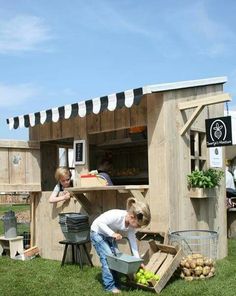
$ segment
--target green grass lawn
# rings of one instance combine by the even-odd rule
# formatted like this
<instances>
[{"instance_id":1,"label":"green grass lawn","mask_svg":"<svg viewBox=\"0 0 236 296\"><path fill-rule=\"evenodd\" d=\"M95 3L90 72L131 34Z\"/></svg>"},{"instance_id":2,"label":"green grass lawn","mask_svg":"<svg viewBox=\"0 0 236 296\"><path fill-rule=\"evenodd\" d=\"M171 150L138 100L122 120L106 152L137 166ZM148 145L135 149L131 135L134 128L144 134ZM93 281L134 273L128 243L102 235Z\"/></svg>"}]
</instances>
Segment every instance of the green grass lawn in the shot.
<instances>
[{"instance_id":1,"label":"green grass lawn","mask_svg":"<svg viewBox=\"0 0 236 296\"><path fill-rule=\"evenodd\" d=\"M89 295L93 296L106 295L100 283L101 277L101 268L85 266L82 272L78 265L65 264L62 268L59 261L47 260L40 258L36 258L29 261L21 261L9 259L9 257L4 256L0 258L0 295L5 296L31 295L35 296L42 295L73 295L84 296ZM208 295L217 296L232 296L236 295L236 240L232 238L229 242L229 253L228 257L217 261L216 270L216 275L212 278L204 280L199 280L188 282L181 279L172 278L160 294L166 296L189 296L193 295L210 296ZM145 296L156 294L152 292L140 290L133 290L124 287L122 295Z\"/></svg>"}]
</instances>

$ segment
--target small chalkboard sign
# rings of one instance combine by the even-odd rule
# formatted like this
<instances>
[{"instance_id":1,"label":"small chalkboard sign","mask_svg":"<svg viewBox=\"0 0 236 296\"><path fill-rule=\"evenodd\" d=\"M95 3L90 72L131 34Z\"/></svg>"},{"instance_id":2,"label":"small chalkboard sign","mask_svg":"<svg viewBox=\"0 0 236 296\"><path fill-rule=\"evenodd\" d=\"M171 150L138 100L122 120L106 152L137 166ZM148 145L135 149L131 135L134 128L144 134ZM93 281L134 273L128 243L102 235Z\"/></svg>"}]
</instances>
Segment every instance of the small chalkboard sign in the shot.
<instances>
[{"instance_id":1,"label":"small chalkboard sign","mask_svg":"<svg viewBox=\"0 0 236 296\"><path fill-rule=\"evenodd\" d=\"M77 140L75 141L74 142L74 155L75 165L84 165L85 163L85 140Z\"/></svg>"}]
</instances>

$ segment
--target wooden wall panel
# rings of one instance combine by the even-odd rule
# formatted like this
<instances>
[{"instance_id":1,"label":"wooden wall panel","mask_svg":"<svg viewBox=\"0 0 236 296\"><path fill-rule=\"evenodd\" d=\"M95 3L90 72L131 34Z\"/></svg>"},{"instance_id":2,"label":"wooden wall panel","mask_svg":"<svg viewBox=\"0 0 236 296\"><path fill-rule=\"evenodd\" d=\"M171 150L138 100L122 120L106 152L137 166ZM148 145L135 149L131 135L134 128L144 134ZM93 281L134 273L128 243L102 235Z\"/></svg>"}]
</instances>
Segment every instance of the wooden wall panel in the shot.
<instances>
[{"instance_id":1,"label":"wooden wall panel","mask_svg":"<svg viewBox=\"0 0 236 296\"><path fill-rule=\"evenodd\" d=\"M130 125L133 126L142 126L147 124L147 95L145 95L141 100L140 104L138 105L133 105L130 110Z\"/></svg>"},{"instance_id":2,"label":"wooden wall panel","mask_svg":"<svg viewBox=\"0 0 236 296\"><path fill-rule=\"evenodd\" d=\"M90 114L86 116L87 130L88 133L90 134L97 133L101 131L101 115L99 114L95 115L97 114Z\"/></svg>"},{"instance_id":3,"label":"wooden wall panel","mask_svg":"<svg viewBox=\"0 0 236 296\"><path fill-rule=\"evenodd\" d=\"M52 138L52 124L54 123L46 123L42 125L39 125L40 129L40 133L39 131L40 137L40 141L44 141L51 140Z\"/></svg>"},{"instance_id":4,"label":"wooden wall panel","mask_svg":"<svg viewBox=\"0 0 236 296\"><path fill-rule=\"evenodd\" d=\"M74 136L74 118L70 119L62 120L61 123L61 130L62 132L61 137L64 138L73 138Z\"/></svg>"},{"instance_id":5,"label":"wooden wall panel","mask_svg":"<svg viewBox=\"0 0 236 296\"><path fill-rule=\"evenodd\" d=\"M0 179L0 183L3 184L8 184L10 183L9 168L9 152L7 148L2 148L0 147Z\"/></svg>"},{"instance_id":6,"label":"wooden wall panel","mask_svg":"<svg viewBox=\"0 0 236 296\"><path fill-rule=\"evenodd\" d=\"M115 115L114 119L115 123L115 129L120 129L129 128L130 126L130 109L123 107L123 108L115 110Z\"/></svg>"},{"instance_id":7,"label":"wooden wall panel","mask_svg":"<svg viewBox=\"0 0 236 296\"><path fill-rule=\"evenodd\" d=\"M104 131L111 131L115 129L115 123L114 121L115 117L114 115L115 111L103 111L101 114L101 129L102 133Z\"/></svg>"},{"instance_id":8,"label":"wooden wall panel","mask_svg":"<svg viewBox=\"0 0 236 296\"><path fill-rule=\"evenodd\" d=\"M62 121L57 121L59 122L53 123L51 125L51 140L59 139L62 138Z\"/></svg>"},{"instance_id":9,"label":"wooden wall panel","mask_svg":"<svg viewBox=\"0 0 236 296\"><path fill-rule=\"evenodd\" d=\"M40 154L40 150L28 150L26 154L26 183L35 184L33 183L40 184L41 182L41 171Z\"/></svg>"},{"instance_id":10,"label":"wooden wall panel","mask_svg":"<svg viewBox=\"0 0 236 296\"><path fill-rule=\"evenodd\" d=\"M25 184L26 182L26 174L25 176L26 168L26 152L20 149L14 149L14 151L9 151L9 166L10 180L10 184Z\"/></svg>"}]
</instances>

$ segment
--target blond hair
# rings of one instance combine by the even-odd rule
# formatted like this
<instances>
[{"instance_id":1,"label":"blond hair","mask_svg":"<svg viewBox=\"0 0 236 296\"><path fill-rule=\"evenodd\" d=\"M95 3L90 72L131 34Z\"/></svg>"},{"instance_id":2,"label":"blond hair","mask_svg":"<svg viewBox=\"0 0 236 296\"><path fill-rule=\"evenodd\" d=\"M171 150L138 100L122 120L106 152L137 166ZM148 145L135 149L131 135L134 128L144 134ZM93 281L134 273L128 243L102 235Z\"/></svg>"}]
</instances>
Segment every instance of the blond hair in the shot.
<instances>
[{"instance_id":1,"label":"blond hair","mask_svg":"<svg viewBox=\"0 0 236 296\"><path fill-rule=\"evenodd\" d=\"M65 167L58 167L55 172L55 179L59 182L61 177L66 176L70 177L71 179L71 173L69 169Z\"/></svg>"},{"instance_id":2,"label":"blond hair","mask_svg":"<svg viewBox=\"0 0 236 296\"><path fill-rule=\"evenodd\" d=\"M146 202L142 202L132 197L131 197L127 199L127 211L131 214L137 219L138 223L141 227L147 226L150 223L151 219L151 215L149 206Z\"/></svg>"}]
</instances>

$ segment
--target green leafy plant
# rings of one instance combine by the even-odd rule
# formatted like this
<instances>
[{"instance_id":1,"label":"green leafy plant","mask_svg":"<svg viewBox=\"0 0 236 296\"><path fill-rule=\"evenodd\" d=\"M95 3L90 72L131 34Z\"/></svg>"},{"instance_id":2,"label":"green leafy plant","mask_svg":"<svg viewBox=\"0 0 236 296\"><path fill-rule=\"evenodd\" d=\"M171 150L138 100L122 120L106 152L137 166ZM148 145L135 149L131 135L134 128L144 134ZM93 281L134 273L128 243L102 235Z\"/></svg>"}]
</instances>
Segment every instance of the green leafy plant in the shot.
<instances>
[{"instance_id":1,"label":"green leafy plant","mask_svg":"<svg viewBox=\"0 0 236 296\"><path fill-rule=\"evenodd\" d=\"M195 187L202 188L213 188L220 185L220 182L223 176L224 176L224 172L220 170L209 168L210 169L200 171L198 170L192 171L192 173L188 175L187 176L188 186L191 188L197 188Z\"/></svg>"}]
</instances>

